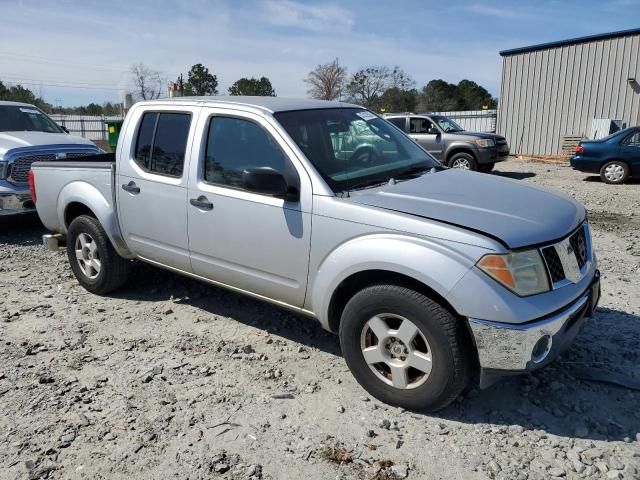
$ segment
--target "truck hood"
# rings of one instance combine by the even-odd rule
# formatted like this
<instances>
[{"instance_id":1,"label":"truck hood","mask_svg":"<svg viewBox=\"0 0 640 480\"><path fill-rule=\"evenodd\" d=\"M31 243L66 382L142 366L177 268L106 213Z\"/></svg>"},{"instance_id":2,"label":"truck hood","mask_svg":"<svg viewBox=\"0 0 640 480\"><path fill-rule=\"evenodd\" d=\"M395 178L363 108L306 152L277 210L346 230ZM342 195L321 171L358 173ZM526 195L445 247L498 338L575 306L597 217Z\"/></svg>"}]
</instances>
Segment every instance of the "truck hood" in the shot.
<instances>
[{"instance_id":1,"label":"truck hood","mask_svg":"<svg viewBox=\"0 0 640 480\"><path fill-rule=\"evenodd\" d=\"M447 135L453 137L453 136L468 137L480 138L485 139L493 139L493 140L505 138L496 134L484 132L474 132L465 130L465 131L447 133Z\"/></svg>"},{"instance_id":2,"label":"truck hood","mask_svg":"<svg viewBox=\"0 0 640 480\"><path fill-rule=\"evenodd\" d=\"M510 248L519 248L547 242L565 237L585 219L586 213L582 205L561 194L497 176L453 169L448 169L409 180L373 189L352 192L349 200L359 204L390 210L435 220L473 230L497 239Z\"/></svg>"},{"instance_id":3,"label":"truck hood","mask_svg":"<svg viewBox=\"0 0 640 480\"><path fill-rule=\"evenodd\" d=\"M56 145L66 144L67 145L85 145L96 146L93 142L84 138L63 133L52 133L28 131L12 131L8 132L0 132L0 155L4 155L8 151L15 148L20 148L33 146Z\"/></svg>"}]
</instances>

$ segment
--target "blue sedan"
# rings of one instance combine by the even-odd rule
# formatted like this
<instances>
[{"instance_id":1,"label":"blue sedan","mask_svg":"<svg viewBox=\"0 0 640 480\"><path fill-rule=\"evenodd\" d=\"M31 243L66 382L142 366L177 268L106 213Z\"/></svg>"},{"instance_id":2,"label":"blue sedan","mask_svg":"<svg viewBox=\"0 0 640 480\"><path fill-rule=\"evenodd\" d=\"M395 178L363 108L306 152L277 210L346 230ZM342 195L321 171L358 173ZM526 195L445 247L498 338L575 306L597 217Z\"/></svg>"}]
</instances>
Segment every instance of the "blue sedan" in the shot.
<instances>
[{"instance_id":1,"label":"blue sedan","mask_svg":"<svg viewBox=\"0 0 640 480\"><path fill-rule=\"evenodd\" d=\"M615 133L599 140L582 140L576 149L575 155L570 159L570 163L573 168L580 171L599 174L603 181L610 184L620 184L624 182L630 177L640 178L640 127L632 127Z\"/></svg>"}]
</instances>

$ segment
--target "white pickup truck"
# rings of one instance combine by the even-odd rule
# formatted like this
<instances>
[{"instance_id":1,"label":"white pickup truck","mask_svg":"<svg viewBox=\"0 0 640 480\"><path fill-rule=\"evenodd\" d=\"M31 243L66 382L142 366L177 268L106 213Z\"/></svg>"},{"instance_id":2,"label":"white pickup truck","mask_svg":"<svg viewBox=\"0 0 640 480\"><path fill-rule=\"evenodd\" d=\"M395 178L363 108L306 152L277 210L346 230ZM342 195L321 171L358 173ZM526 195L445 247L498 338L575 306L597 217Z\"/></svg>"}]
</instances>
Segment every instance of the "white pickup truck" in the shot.
<instances>
[{"instance_id":1,"label":"white pickup truck","mask_svg":"<svg viewBox=\"0 0 640 480\"><path fill-rule=\"evenodd\" d=\"M115 155L33 164L31 182L39 216L51 233L43 242L53 250L65 242L70 265L79 282L89 291L103 295L124 285L134 258L271 302L318 320L325 329L339 333L344 358L359 383L378 399L407 408L437 410L455 399L479 370L482 387L505 374L524 372L546 365L572 342L586 318L592 315L599 297L599 275L584 207L565 196L495 176L446 168L391 123L360 107L343 103L263 97L206 97L143 102L132 107L125 120ZM373 138L378 148L370 149Z\"/></svg>"},{"instance_id":2,"label":"white pickup truck","mask_svg":"<svg viewBox=\"0 0 640 480\"><path fill-rule=\"evenodd\" d=\"M57 160L100 153L100 149L88 139L70 135L43 112L33 105L16 102L0 101L0 216L34 212L34 206L27 183L28 173L32 163L38 161Z\"/></svg>"}]
</instances>

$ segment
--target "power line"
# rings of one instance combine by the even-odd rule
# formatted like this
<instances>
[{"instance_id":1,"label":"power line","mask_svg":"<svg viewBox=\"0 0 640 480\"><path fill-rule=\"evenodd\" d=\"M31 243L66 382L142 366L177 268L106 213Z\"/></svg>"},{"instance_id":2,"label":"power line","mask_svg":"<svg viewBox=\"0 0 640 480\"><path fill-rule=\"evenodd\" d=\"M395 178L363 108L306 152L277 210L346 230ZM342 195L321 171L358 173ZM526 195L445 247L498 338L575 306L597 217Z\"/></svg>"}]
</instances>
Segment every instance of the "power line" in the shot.
<instances>
[{"instance_id":1,"label":"power line","mask_svg":"<svg viewBox=\"0 0 640 480\"><path fill-rule=\"evenodd\" d=\"M21 84L36 86L45 86L63 88L93 89L94 90L105 90L120 91L127 90L124 88L105 87L95 86L87 86L67 84L56 84L48 83L37 81L15 81Z\"/></svg>"},{"instance_id":2,"label":"power line","mask_svg":"<svg viewBox=\"0 0 640 480\"><path fill-rule=\"evenodd\" d=\"M9 75L5 75L0 78L6 79L11 82L30 82L56 84L60 84L60 86L81 87L110 88L114 88L113 84L108 85L89 82L80 82L70 81L58 79L35 79L26 77Z\"/></svg>"},{"instance_id":3,"label":"power line","mask_svg":"<svg viewBox=\"0 0 640 480\"><path fill-rule=\"evenodd\" d=\"M77 65L91 67L95 69L124 72L130 72L129 68L120 67L116 68L108 67L103 65L90 63L73 61L69 60L61 61L52 60L48 58L30 55L26 55L11 53L0 52L0 57L9 58L13 60L26 61L37 61L43 63L47 63L61 65Z\"/></svg>"}]
</instances>

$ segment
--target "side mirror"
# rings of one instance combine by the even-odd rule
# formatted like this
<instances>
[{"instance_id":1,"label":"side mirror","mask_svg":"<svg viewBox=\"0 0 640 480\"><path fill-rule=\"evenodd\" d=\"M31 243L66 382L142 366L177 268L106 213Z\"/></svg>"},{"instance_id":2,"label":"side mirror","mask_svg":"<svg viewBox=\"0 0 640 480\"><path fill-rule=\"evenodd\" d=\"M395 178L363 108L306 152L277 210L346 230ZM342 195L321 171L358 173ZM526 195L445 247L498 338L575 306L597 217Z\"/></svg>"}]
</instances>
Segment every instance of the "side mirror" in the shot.
<instances>
[{"instance_id":1,"label":"side mirror","mask_svg":"<svg viewBox=\"0 0 640 480\"><path fill-rule=\"evenodd\" d=\"M257 193L269 195L280 198L283 198L288 201L297 201L299 198L299 192L297 188L288 185L286 180L283 174L270 167L246 168L242 174L242 183L245 189Z\"/></svg>"},{"instance_id":2,"label":"side mirror","mask_svg":"<svg viewBox=\"0 0 640 480\"><path fill-rule=\"evenodd\" d=\"M440 133L440 132L437 128L433 127L432 127L428 130L428 134L432 134L439 135Z\"/></svg>"}]
</instances>

